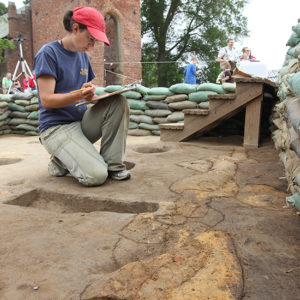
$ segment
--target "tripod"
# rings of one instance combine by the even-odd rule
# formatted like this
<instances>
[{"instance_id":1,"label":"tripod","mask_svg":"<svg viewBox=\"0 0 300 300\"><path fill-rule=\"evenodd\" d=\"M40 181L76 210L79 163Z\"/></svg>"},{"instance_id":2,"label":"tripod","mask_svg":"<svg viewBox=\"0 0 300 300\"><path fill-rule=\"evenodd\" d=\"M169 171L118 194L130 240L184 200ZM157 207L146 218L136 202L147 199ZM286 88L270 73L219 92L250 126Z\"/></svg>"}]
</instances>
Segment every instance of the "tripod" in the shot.
<instances>
[{"instance_id":1,"label":"tripod","mask_svg":"<svg viewBox=\"0 0 300 300\"><path fill-rule=\"evenodd\" d=\"M28 82L28 78L31 78L36 86L37 86L36 82L32 73L23 55L22 43L27 39L25 37L24 39L20 33L17 38L14 39L15 42L16 40L19 44L20 59L18 61L13 74L12 80L12 84L9 88L7 93L9 94L11 90L12 86L17 79L22 75L24 75L26 79L27 84ZM22 71L16 76L20 63L21 65L21 69Z\"/></svg>"}]
</instances>

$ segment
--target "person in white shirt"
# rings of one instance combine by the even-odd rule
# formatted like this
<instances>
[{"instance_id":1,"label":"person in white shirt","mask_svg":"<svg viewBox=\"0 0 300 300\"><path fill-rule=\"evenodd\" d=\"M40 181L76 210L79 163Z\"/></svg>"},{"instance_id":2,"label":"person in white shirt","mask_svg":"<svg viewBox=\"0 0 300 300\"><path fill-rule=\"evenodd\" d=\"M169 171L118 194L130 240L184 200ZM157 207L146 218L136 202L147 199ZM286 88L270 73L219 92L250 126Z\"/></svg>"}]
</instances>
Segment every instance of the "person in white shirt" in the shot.
<instances>
[{"instance_id":1,"label":"person in white shirt","mask_svg":"<svg viewBox=\"0 0 300 300\"><path fill-rule=\"evenodd\" d=\"M226 61L230 63L232 72L235 69L237 61L239 61L240 57L240 55L239 51L235 49L234 44L234 40L232 39L228 39L227 42L227 46L220 49L217 59L218 62L221 62Z\"/></svg>"}]
</instances>

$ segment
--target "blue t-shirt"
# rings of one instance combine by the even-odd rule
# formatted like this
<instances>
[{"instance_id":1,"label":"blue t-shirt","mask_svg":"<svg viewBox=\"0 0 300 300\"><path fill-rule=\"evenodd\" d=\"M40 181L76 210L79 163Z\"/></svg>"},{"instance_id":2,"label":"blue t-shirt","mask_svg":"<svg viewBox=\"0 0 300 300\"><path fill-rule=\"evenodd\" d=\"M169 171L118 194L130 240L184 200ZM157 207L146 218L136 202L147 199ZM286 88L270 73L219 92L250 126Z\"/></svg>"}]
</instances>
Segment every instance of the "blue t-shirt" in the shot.
<instances>
[{"instance_id":1,"label":"blue t-shirt","mask_svg":"<svg viewBox=\"0 0 300 300\"><path fill-rule=\"evenodd\" d=\"M57 41L55 41L45 45L39 50L34 59L34 67L37 79L41 75L50 75L56 79L55 93L69 93L70 91L80 89L83 83L91 81L95 76L86 53L68 51ZM86 109L86 105L76 107L76 103L71 104L62 108L44 108L39 98L39 110L40 108L39 120L40 124L39 129L40 133L50 127L63 124L67 124L76 121L81 120Z\"/></svg>"},{"instance_id":2,"label":"blue t-shirt","mask_svg":"<svg viewBox=\"0 0 300 300\"><path fill-rule=\"evenodd\" d=\"M196 68L194 64L189 64L184 71L184 72L186 75L185 79L185 83L194 84L196 84L196 75L195 77L196 72Z\"/></svg>"}]
</instances>

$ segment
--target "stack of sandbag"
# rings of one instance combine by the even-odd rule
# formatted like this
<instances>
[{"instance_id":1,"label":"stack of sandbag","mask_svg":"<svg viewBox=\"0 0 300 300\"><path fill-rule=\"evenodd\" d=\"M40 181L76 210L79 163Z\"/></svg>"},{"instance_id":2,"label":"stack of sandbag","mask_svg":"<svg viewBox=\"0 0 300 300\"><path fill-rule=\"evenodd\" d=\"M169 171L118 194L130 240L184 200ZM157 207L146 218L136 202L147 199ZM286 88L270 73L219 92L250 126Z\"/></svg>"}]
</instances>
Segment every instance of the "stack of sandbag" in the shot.
<instances>
[{"instance_id":1,"label":"stack of sandbag","mask_svg":"<svg viewBox=\"0 0 300 300\"><path fill-rule=\"evenodd\" d=\"M39 112L38 97L32 93L16 93L18 94L0 95L0 135L7 134L36 135L38 135L38 129L39 123L38 118Z\"/></svg>"},{"instance_id":2,"label":"stack of sandbag","mask_svg":"<svg viewBox=\"0 0 300 300\"><path fill-rule=\"evenodd\" d=\"M279 155L285 167L286 175L288 182L289 190L295 195L287 201L293 201L299 197L300 191L300 18L297 25L292 27L293 32L287 43L290 47L287 52L284 64L279 73L278 81L279 85L278 95L280 102L275 106L273 116L273 121L275 128L272 134L273 140L276 148L280 153Z\"/></svg>"}]
</instances>

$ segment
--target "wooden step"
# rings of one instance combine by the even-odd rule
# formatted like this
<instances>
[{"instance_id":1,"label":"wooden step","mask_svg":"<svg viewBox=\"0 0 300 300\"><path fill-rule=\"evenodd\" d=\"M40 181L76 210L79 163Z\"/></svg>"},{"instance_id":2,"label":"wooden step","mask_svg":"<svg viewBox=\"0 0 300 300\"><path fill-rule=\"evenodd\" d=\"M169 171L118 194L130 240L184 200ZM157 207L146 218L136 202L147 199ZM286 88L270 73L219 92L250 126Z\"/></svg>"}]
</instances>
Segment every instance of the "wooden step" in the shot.
<instances>
[{"instance_id":1,"label":"wooden step","mask_svg":"<svg viewBox=\"0 0 300 300\"><path fill-rule=\"evenodd\" d=\"M186 115L208 115L209 111L208 109L184 109L183 112Z\"/></svg>"},{"instance_id":2,"label":"wooden step","mask_svg":"<svg viewBox=\"0 0 300 300\"><path fill-rule=\"evenodd\" d=\"M177 130L183 130L184 128L184 123L162 123L164 124L159 124L160 129L164 129Z\"/></svg>"},{"instance_id":3,"label":"wooden step","mask_svg":"<svg viewBox=\"0 0 300 300\"><path fill-rule=\"evenodd\" d=\"M236 98L236 94L234 93L229 93L231 94L226 94L210 95L208 96L209 100L234 100Z\"/></svg>"}]
</instances>

